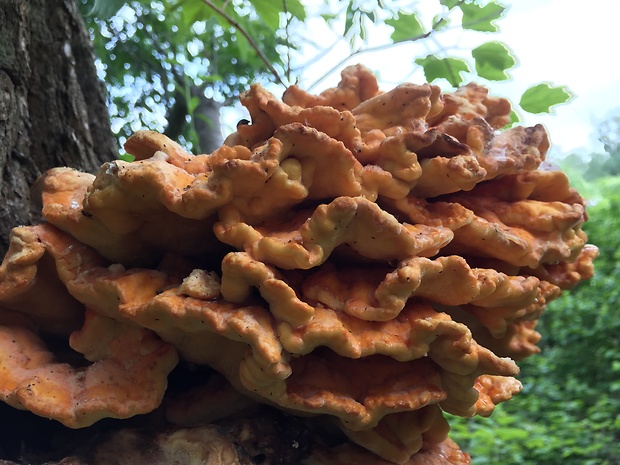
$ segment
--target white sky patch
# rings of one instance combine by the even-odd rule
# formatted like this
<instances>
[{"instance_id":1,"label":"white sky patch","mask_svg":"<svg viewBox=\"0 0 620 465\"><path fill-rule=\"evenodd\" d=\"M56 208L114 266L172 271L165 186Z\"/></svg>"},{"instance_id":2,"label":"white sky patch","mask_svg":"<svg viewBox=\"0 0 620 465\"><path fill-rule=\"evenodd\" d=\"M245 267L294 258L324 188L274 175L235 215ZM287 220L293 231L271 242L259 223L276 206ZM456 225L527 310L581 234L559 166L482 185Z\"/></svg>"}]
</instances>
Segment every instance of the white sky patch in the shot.
<instances>
[{"instance_id":1,"label":"white sky patch","mask_svg":"<svg viewBox=\"0 0 620 465\"><path fill-rule=\"evenodd\" d=\"M539 122L547 126L553 143L561 152L602 150L602 145L595 140L596 125L614 110L620 111L620 63L616 49L619 39L617 22L620 15L620 0L590 0L586 3L575 0L521 0L514 2L501 24L501 39L512 47L521 64L512 73L513 81L496 88L518 99L519 92L527 86L543 81L549 81L557 85L565 85L577 96L571 103L556 107L555 115L526 115L525 124L533 124Z\"/></svg>"}]
</instances>

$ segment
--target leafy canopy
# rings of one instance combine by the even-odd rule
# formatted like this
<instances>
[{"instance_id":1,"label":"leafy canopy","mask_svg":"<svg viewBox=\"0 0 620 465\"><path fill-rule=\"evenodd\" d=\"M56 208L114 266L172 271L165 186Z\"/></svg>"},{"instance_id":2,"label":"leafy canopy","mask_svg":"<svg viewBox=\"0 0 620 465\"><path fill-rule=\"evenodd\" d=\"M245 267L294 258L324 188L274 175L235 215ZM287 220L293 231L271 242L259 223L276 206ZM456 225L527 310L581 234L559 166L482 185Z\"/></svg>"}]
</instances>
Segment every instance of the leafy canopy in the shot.
<instances>
[{"instance_id":1,"label":"leafy canopy","mask_svg":"<svg viewBox=\"0 0 620 465\"><path fill-rule=\"evenodd\" d=\"M156 0L80 0L90 25L102 74L108 86L114 130L124 137L141 126L163 131L175 122L186 126L180 134L190 145L196 141L195 133L201 103L207 98L229 106L250 82L261 82L265 85L284 86L297 82L310 91L326 77L335 73L359 55L376 53L390 48L402 48L404 58L398 65L412 70L421 69L429 82L443 82L454 88L472 80L505 81L519 61L508 45L489 37L500 30L501 20L509 11L504 4L495 0L440 0L415 4L399 0L361 0L309 2L302 0ZM518 111L549 112L557 105L568 101L574 96L566 87L540 83L525 90L513 118L518 121ZM443 39L460 30L474 44L469 54L462 53L458 44L446 45ZM340 60L329 54L346 44L350 53ZM316 73L317 62L336 63L325 72ZM183 111L177 116L172 110L179 101ZM330 32L335 40L326 46Z\"/></svg>"},{"instance_id":2,"label":"leafy canopy","mask_svg":"<svg viewBox=\"0 0 620 465\"><path fill-rule=\"evenodd\" d=\"M258 79L268 80L277 72L281 73L284 68L280 48L290 46L281 34L276 34L280 26L280 10L269 1L237 2L212 1L212 9L201 0L123 1L115 0L111 2L82 0L84 11L95 14L87 16L101 73L108 87L109 105L114 130L126 137L137 129L144 127L162 131L170 124L175 103L183 102L184 110L180 120L190 119L203 96L228 105L252 82ZM289 0L289 17L305 20L305 10L299 2ZM189 142L194 142L190 125L179 135ZM257 54L253 42L260 47L261 54Z\"/></svg>"}]
</instances>

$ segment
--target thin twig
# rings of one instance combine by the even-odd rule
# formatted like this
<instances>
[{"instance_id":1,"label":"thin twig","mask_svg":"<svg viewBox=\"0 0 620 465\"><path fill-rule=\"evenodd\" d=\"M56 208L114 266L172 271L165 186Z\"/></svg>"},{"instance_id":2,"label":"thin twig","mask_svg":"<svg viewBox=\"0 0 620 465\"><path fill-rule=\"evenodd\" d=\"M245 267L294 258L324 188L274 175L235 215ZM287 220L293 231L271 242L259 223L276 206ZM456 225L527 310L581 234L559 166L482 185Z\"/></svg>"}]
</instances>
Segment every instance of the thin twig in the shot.
<instances>
[{"instance_id":1,"label":"thin twig","mask_svg":"<svg viewBox=\"0 0 620 465\"><path fill-rule=\"evenodd\" d=\"M494 13L489 13L489 14L477 20L462 24L461 27L464 28L470 28L470 27L478 24L483 22L487 20L491 20L494 16ZM458 2L461 3L463 2Z\"/></svg>"},{"instance_id":2,"label":"thin twig","mask_svg":"<svg viewBox=\"0 0 620 465\"><path fill-rule=\"evenodd\" d=\"M432 30L426 33L404 41L396 43L389 43L363 49L359 49L351 53L345 58L341 60L320 77L320 78L308 87L307 90L310 91L330 75L354 57L361 54L377 52L410 42L414 42L423 39L428 38L434 31Z\"/></svg>"},{"instance_id":3,"label":"thin twig","mask_svg":"<svg viewBox=\"0 0 620 465\"><path fill-rule=\"evenodd\" d=\"M289 32L289 28L292 15L289 17L286 0L282 0L283 7L283 11L285 16L286 21L285 26L286 46L287 52L287 61L286 78L288 83L291 83L291 50Z\"/></svg>"},{"instance_id":4,"label":"thin twig","mask_svg":"<svg viewBox=\"0 0 620 465\"><path fill-rule=\"evenodd\" d=\"M263 52L247 31L227 13L216 5L210 0L202 0L204 3L220 15L232 26L239 31L257 53L279 84L286 86L286 85L276 70Z\"/></svg>"},{"instance_id":5,"label":"thin twig","mask_svg":"<svg viewBox=\"0 0 620 465\"><path fill-rule=\"evenodd\" d=\"M429 37L438 31L437 29L440 25L447 17L447 15L438 18L432 25L430 31L403 41L395 43L389 43L363 49L359 49L351 53L335 65L328 71L325 73L316 81L307 88L308 92L311 90L342 66L357 55L376 52L391 48L400 45L418 41ZM460 0L453 8L465 3L465 0ZM486 18L482 18L480 21L484 20Z\"/></svg>"},{"instance_id":6,"label":"thin twig","mask_svg":"<svg viewBox=\"0 0 620 465\"><path fill-rule=\"evenodd\" d=\"M319 49L318 53L313 57L308 60L303 64L302 69L306 69L312 65L326 56L343 38L339 37L333 41L331 45ZM318 46L314 48L318 48Z\"/></svg>"}]
</instances>

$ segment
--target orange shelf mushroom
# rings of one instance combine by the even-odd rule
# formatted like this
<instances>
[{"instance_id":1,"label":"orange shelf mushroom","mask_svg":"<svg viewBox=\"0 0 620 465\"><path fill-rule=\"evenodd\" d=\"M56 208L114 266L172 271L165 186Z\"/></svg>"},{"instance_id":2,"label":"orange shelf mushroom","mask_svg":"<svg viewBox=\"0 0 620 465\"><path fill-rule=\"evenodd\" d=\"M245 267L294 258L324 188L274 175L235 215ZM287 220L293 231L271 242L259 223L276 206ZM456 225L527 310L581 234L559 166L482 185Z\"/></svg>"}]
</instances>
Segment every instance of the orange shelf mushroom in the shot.
<instances>
[{"instance_id":1,"label":"orange shelf mushroom","mask_svg":"<svg viewBox=\"0 0 620 465\"><path fill-rule=\"evenodd\" d=\"M139 130L124 146L137 160L108 162L94 176L63 167L49 171L39 182L45 224L16 229L0 272L0 369L4 375L0 394L7 403L79 428L106 416L123 417L156 409L163 400L169 422L180 428L218 419L260 402L299 417L319 435L337 435L339 446L319 441L302 463L467 464L470 458L448 439L449 426L442 413L489 416L497 405L521 391L516 360L538 352L536 322L551 300L592 275L597 251L581 229L586 217L583 201L561 172L550 170L544 160L550 144L543 126L506 128L511 110L508 100L490 97L486 88L472 83L452 93L441 93L438 86L403 84L383 93L371 72L359 65L344 69L340 85L315 97L292 85L280 100L255 83L240 97L251 117L213 153L193 155L161 134ZM188 396L197 407L166 391L166 377L178 359L185 363L208 366L222 375L209 381L190 378ZM91 363L84 368L60 363L43 342L48 332L64 338ZM34 298L28 291L36 288L45 298ZM126 393L135 403L119 400Z\"/></svg>"}]
</instances>

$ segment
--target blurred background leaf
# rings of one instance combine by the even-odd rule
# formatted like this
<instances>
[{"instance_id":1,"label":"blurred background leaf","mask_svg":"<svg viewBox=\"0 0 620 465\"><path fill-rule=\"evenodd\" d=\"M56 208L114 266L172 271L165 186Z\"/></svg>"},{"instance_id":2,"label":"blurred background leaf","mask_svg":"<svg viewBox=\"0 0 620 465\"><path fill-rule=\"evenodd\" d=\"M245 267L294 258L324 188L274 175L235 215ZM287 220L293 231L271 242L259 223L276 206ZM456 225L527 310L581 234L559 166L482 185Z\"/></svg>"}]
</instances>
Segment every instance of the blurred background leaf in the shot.
<instances>
[{"instance_id":1,"label":"blurred background leaf","mask_svg":"<svg viewBox=\"0 0 620 465\"><path fill-rule=\"evenodd\" d=\"M477 47L472 50L472 56L475 61L475 69L479 76L489 80L499 81L509 79L510 77L507 71L515 66L518 62L508 47L503 43L495 41L489 41Z\"/></svg>"},{"instance_id":2,"label":"blurred background leaf","mask_svg":"<svg viewBox=\"0 0 620 465\"><path fill-rule=\"evenodd\" d=\"M448 81L452 87L457 87L464 83L463 73L471 71L470 70L469 66L465 60L450 57L440 58L434 55L428 55L428 57L416 59L415 63L423 67L426 78L429 82L433 82L438 79L444 79Z\"/></svg>"},{"instance_id":3,"label":"blurred background leaf","mask_svg":"<svg viewBox=\"0 0 620 465\"><path fill-rule=\"evenodd\" d=\"M563 103L569 102L575 96L564 86L555 86L549 83L542 83L531 87L524 92L519 103L524 110L533 113L547 113L551 112L554 106Z\"/></svg>"}]
</instances>

